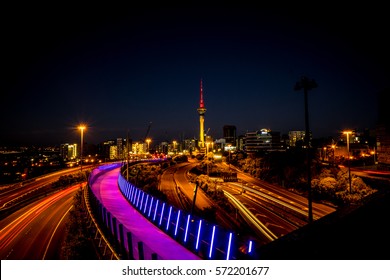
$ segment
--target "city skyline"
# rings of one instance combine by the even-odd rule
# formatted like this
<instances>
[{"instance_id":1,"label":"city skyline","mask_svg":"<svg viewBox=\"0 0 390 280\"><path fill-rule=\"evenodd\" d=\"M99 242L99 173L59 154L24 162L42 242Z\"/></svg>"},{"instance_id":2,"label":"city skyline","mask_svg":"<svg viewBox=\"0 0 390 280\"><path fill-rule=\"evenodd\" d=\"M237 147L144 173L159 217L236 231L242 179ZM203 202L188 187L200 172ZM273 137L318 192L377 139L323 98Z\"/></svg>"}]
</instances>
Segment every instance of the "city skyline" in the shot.
<instances>
[{"instance_id":1,"label":"city skyline","mask_svg":"<svg viewBox=\"0 0 390 280\"><path fill-rule=\"evenodd\" d=\"M155 139L196 138L199 133L198 107L199 103L199 80L203 81L204 100L207 111L205 115L205 129L215 138L221 138L223 125L237 126L237 135L265 128L286 134L291 130L304 130L303 92L294 91L294 86L303 74L317 81L319 87L309 92L310 127L314 138L336 135L343 129L374 129L377 118L376 94L389 86L387 40L379 35L385 23L382 7L357 7L355 13L342 9L323 8L327 15L309 14L297 9L272 9L238 6L181 8L170 5L163 7L131 9L81 10L69 9L69 17L61 14L10 10L8 28L4 31L6 51L2 54L6 71L1 83L4 94L1 113L2 125L0 144L25 143L51 143L56 144L78 141L80 136L77 127L80 123L86 123L85 142L96 144L108 139L128 136L135 141L143 138L151 121L150 136ZM362 12L376 16L368 22L361 20Z\"/></svg>"}]
</instances>

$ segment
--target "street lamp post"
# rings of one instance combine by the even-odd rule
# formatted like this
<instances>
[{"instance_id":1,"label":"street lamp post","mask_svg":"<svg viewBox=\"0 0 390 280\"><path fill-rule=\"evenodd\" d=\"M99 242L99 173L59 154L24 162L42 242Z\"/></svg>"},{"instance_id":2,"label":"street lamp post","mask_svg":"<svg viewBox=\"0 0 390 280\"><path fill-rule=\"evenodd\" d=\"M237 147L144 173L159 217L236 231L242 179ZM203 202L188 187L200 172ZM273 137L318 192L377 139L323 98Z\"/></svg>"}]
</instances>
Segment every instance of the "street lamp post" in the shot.
<instances>
[{"instance_id":1,"label":"street lamp post","mask_svg":"<svg viewBox=\"0 0 390 280\"><path fill-rule=\"evenodd\" d=\"M147 153L149 153L149 148L151 140L149 137L146 141L147 143Z\"/></svg>"},{"instance_id":2,"label":"street lamp post","mask_svg":"<svg viewBox=\"0 0 390 280\"><path fill-rule=\"evenodd\" d=\"M229 168L230 170L231 156L231 146L233 145L229 144L228 145L229 150L228 153L229 151L228 160L229 158L228 162L229 160L228 166L229 164Z\"/></svg>"},{"instance_id":3,"label":"street lamp post","mask_svg":"<svg viewBox=\"0 0 390 280\"><path fill-rule=\"evenodd\" d=\"M209 167L208 160L209 146L210 142L206 142L206 148L207 146L206 153L206 161L207 171L207 175L209 175Z\"/></svg>"},{"instance_id":4,"label":"street lamp post","mask_svg":"<svg viewBox=\"0 0 390 280\"><path fill-rule=\"evenodd\" d=\"M294 88L296 91L303 89L304 91L304 97L305 119L305 141L307 161L307 165L308 195L308 220L310 224L313 221L312 206L312 200L311 177L311 165L310 142L310 133L309 124L308 101L308 91L318 86L315 80L311 80L303 75L300 81L297 82Z\"/></svg>"},{"instance_id":5,"label":"street lamp post","mask_svg":"<svg viewBox=\"0 0 390 280\"><path fill-rule=\"evenodd\" d=\"M81 131L81 135L80 152L80 169L82 173L83 155L83 135L84 131L86 128L86 126L84 125L79 125L78 129Z\"/></svg>"},{"instance_id":6,"label":"street lamp post","mask_svg":"<svg viewBox=\"0 0 390 280\"><path fill-rule=\"evenodd\" d=\"M347 148L348 164L348 169L349 185L350 193L352 193L351 179L350 164L350 152L349 139L349 135L352 134L352 131L345 131L342 133L347 135Z\"/></svg>"},{"instance_id":7,"label":"street lamp post","mask_svg":"<svg viewBox=\"0 0 390 280\"><path fill-rule=\"evenodd\" d=\"M198 181L197 183L196 181L195 185L193 199L191 210L191 215L193 215L194 214L196 199L198 189L199 185Z\"/></svg>"},{"instance_id":8,"label":"street lamp post","mask_svg":"<svg viewBox=\"0 0 390 280\"><path fill-rule=\"evenodd\" d=\"M336 165L335 164L335 147L337 147L333 144L331 147L332 147L332 166Z\"/></svg>"}]
</instances>

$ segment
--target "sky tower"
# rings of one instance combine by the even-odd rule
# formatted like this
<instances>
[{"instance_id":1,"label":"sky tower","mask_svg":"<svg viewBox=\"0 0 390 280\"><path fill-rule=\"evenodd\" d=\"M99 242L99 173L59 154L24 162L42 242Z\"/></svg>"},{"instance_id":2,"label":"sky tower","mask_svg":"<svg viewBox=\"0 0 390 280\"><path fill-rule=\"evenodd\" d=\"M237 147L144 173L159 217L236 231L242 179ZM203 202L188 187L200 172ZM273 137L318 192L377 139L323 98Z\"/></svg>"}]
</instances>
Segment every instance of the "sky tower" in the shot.
<instances>
[{"instance_id":1,"label":"sky tower","mask_svg":"<svg viewBox=\"0 0 390 280\"><path fill-rule=\"evenodd\" d=\"M204 106L203 94L202 79L200 81L200 102L199 107L197 110L199 114L199 121L200 127L199 136L199 144L198 144L201 151L204 151L205 145L204 126L204 117L206 110L206 109Z\"/></svg>"}]
</instances>

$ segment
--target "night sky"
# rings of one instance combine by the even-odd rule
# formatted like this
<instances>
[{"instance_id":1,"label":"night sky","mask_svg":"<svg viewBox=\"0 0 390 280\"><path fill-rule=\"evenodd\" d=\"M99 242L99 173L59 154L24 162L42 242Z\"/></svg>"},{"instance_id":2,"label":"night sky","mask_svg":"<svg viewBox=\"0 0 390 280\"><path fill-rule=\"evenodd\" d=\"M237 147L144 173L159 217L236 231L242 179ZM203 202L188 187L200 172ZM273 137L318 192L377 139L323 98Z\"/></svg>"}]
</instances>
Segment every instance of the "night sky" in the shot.
<instances>
[{"instance_id":1,"label":"night sky","mask_svg":"<svg viewBox=\"0 0 390 280\"><path fill-rule=\"evenodd\" d=\"M137 142L144 136L151 121L150 135L153 141L198 137L199 86L202 78L206 111L205 128L213 138L221 138L223 125L236 125L238 134L265 128L287 134L289 130L304 130L304 91L294 91L294 84L304 75L316 81L319 87L309 91L310 128L315 138L337 135L342 129L374 129L377 119L377 93L389 86L389 54L387 10L384 6L363 6L343 7L317 6L265 8L239 4L214 6L200 4L181 6L168 5L163 6L151 5L146 8L121 6L111 7L48 6L4 7L1 22L1 121L0 144L56 144L79 141L80 135L76 128L79 123L84 122L88 127L84 135L86 142L96 144L108 139L128 136Z\"/></svg>"}]
</instances>

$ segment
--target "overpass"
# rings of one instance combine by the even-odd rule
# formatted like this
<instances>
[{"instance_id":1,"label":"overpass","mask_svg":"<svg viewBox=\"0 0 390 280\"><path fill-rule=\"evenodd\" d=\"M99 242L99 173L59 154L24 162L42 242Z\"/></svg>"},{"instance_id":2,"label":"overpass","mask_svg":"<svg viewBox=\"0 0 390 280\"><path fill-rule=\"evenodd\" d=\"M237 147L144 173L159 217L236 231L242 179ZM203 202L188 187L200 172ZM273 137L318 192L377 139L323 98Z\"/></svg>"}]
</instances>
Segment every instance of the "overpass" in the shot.
<instances>
[{"instance_id":1,"label":"overpass","mask_svg":"<svg viewBox=\"0 0 390 280\"><path fill-rule=\"evenodd\" d=\"M154 259L177 260L220 259L228 260L233 259L254 259L254 245L251 240L243 241L233 233L183 211L153 197L126 181L121 173L122 163L113 163L100 166L94 169L89 176L88 187L92 211L96 219L109 235L120 251L118 255L122 259Z\"/></svg>"}]
</instances>

